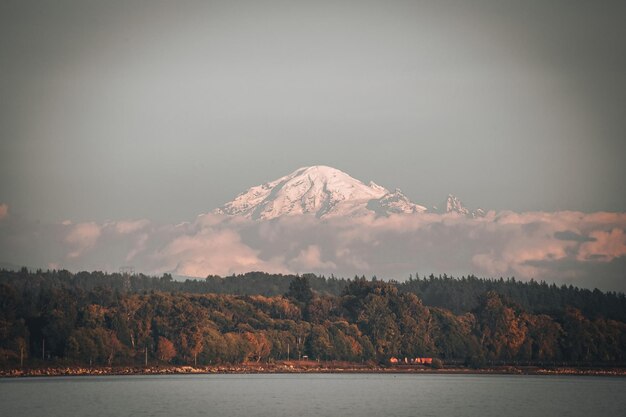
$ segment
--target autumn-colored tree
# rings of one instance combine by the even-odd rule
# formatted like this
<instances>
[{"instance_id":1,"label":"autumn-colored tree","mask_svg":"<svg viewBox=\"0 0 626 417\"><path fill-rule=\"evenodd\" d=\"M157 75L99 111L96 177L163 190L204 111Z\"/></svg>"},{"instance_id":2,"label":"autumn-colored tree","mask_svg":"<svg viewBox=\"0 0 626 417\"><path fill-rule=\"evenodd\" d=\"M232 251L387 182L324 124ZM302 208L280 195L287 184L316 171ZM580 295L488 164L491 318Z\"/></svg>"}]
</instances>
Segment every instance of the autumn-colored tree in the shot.
<instances>
[{"instance_id":1,"label":"autumn-colored tree","mask_svg":"<svg viewBox=\"0 0 626 417\"><path fill-rule=\"evenodd\" d=\"M271 345L270 343L263 333L258 333L246 332L244 335L249 347L249 354L248 359L255 360L253 361L260 362L262 359L266 359L271 351Z\"/></svg>"},{"instance_id":2,"label":"autumn-colored tree","mask_svg":"<svg viewBox=\"0 0 626 417\"><path fill-rule=\"evenodd\" d=\"M110 367L115 357L118 352L122 351L123 347L122 343L119 340L114 332L108 330L105 337L107 338L106 345L107 363Z\"/></svg>"},{"instance_id":3,"label":"autumn-colored tree","mask_svg":"<svg viewBox=\"0 0 626 417\"><path fill-rule=\"evenodd\" d=\"M528 359L543 361L548 361L560 359L560 355L559 342L563 336L562 326L546 315L532 315L527 318L529 330L529 342L532 346L531 357Z\"/></svg>"},{"instance_id":4,"label":"autumn-colored tree","mask_svg":"<svg viewBox=\"0 0 626 417\"><path fill-rule=\"evenodd\" d=\"M316 359L326 360L331 359L333 352L333 347L328 332L324 326L320 325L313 325L311 333L307 341L308 349L312 357Z\"/></svg>"},{"instance_id":5,"label":"autumn-colored tree","mask_svg":"<svg viewBox=\"0 0 626 417\"><path fill-rule=\"evenodd\" d=\"M412 280L402 283L368 280L362 277L353 280L329 279L308 275L298 280L289 292L287 287L294 277L259 273L253 273L225 278L211 277L204 281L176 281L133 274L127 286L120 275L97 272L72 273L65 271L32 272L0 270L0 366L32 365L45 354L45 364L70 362L95 365L136 365L155 360L203 364L292 359L307 355L312 358L354 361L387 361L391 356L404 357L432 356L448 363L462 361L471 366L482 367L490 361L557 362L613 364L626 362L626 298L620 294L509 280L453 279L446 276Z\"/></svg>"},{"instance_id":6,"label":"autumn-colored tree","mask_svg":"<svg viewBox=\"0 0 626 417\"><path fill-rule=\"evenodd\" d=\"M314 300L309 303L306 309L306 317L310 323L323 323L331 318L331 312L334 307L331 297L321 297Z\"/></svg>"},{"instance_id":7,"label":"autumn-colored tree","mask_svg":"<svg viewBox=\"0 0 626 417\"><path fill-rule=\"evenodd\" d=\"M397 318L392 312L389 307L389 298L383 294L374 294L367 295L364 302L358 318L358 324L365 334L369 336L375 349L377 358L381 361L385 361L390 357L398 354L400 349L401 334L398 327Z\"/></svg>"},{"instance_id":8,"label":"autumn-colored tree","mask_svg":"<svg viewBox=\"0 0 626 417\"><path fill-rule=\"evenodd\" d=\"M520 349L523 345L528 331L525 321L520 317L512 307L506 305L498 294L494 292L488 292L482 299L481 306L476 310L477 324L476 330L482 346L488 358L495 360L498 359L510 360L516 357Z\"/></svg>"},{"instance_id":9,"label":"autumn-colored tree","mask_svg":"<svg viewBox=\"0 0 626 417\"><path fill-rule=\"evenodd\" d=\"M158 344L157 355L158 359L165 362L169 362L175 357L177 353L173 343L168 339L162 336L160 336L158 340Z\"/></svg>"},{"instance_id":10,"label":"autumn-colored tree","mask_svg":"<svg viewBox=\"0 0 626 417\"><path fill-rule=\"evenodd\" d=\"M427 356L432 356L436 354L436 349L434 341L433 332L436 324L434 319L430 313L429 309L422 305L421 301L413 294L403 294L402 296L395 298L394 307L396 317L397 315L401 334L403 335L400 342L400 353L404 356L414 357Z\"/></svg>"},{"instance_id":11,"label":"autumn-colored tree","mask_svg":"<svg viewBox=\"0 0 626 417\"><path fill-rule=\"evenodd\" d=\"M223 335L226 345L226 350L224 356L224 361L230 363L240 363L245 361L249 357L250 353L250 348L247 341L245 337L238 333L230 332Z\"/></svg>"}]
</instances>

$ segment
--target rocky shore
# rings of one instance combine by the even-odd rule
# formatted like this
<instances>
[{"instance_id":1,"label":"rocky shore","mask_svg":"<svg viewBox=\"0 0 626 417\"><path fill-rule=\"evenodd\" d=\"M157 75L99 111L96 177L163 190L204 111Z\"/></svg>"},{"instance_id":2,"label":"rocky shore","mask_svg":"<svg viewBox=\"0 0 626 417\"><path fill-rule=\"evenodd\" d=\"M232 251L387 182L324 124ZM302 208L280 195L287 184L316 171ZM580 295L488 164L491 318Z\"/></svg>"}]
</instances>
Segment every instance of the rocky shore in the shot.
<instances>
[{"instance_id":1,"label":"rocky shore","mask_svg":"<svg viewBox=\"0 0 626 417\"><path fill-rule=\"evenodd\" d=\"M476 369L459 367L436 369L425 367L385 366L364 365L342 366L327 363L293 364L287 362L276 364L250 364L215 366L160 366L138 367L81 367L77 366L65 367L50 367L0 370L0 377L31 377L54 376L92 376L115 375L165 375L188 374L262 374L285 373L392 373L415 374L490 374L513 375L573 375L596 376L626 376L626 368L581 368L565 367L551 368L506 366Z\"/></svg>"}]
</instances>

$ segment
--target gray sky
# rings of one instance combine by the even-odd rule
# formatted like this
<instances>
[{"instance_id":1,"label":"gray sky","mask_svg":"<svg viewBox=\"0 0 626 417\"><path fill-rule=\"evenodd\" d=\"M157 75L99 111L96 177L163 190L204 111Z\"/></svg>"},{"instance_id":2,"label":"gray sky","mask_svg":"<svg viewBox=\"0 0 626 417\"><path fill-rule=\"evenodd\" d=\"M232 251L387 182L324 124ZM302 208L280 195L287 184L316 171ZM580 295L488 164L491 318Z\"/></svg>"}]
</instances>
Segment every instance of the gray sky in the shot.
<instances>
[{"instance_id":1,"label":"gray sky","mask_svg":"<svg viewBox=\"0 0 626 417\"><path fill-rule=\"evenodd\" d=\"M453 192L470 206L521 211L536 210L626 211L624 187L626 142L626 1L421 2L309 1L304 2L114 1L0 1L0 203L8 204L10 213L45 222L143 218L171 222L186 220L223 204L248 187L282 176L301 166L322 164L336 167L364 181L373 180L388 188L400 187L412 200L431 207Z\"/></svg>"}]
</instances>

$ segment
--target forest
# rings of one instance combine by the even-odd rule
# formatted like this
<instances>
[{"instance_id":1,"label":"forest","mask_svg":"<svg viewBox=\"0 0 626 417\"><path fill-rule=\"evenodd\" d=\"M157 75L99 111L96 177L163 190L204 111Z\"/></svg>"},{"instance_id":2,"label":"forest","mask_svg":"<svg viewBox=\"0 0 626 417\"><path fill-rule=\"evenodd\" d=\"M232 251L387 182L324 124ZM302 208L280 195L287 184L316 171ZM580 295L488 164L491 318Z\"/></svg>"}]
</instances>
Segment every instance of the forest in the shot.
<instances>
[{"instance_id":1,"label":"forest","mask_svg":"<svg viewBox=\"0 0 626 417\"><path fill-rule=\"evenodd\" d=\"M357 277L350 279L310 275L285 275L257 272L227 277L210 276L203 280L176 281L168 274L158 277L101 272L31 271L24 268L19 271L0 270L0 366L6 368L20 366L78 365L139 366L145 363L206 365L251 362L268 362L307 357L314 360L337 360L362 363L388 364L391 357L433 357L440 363L481 367L498 364L625 366L626 361L626 299L623 293L606 292L507 279L483 279L475 277L413 276L403 282Z\"/></svg>"}]
</instances>

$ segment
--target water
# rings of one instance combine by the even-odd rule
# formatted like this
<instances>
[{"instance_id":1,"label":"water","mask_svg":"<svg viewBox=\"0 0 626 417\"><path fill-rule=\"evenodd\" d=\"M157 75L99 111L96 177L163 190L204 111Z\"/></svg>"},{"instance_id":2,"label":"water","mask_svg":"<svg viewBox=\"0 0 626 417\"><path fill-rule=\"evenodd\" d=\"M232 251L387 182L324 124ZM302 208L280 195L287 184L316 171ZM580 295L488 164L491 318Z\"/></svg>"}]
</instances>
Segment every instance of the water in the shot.
<instances>
[{"instance_id":1,"label":"water","mask_svg":"<svg viewBox=\"0 0 626 417\"><path fill-rule=\"evenodd\" d=\"M447 375L332 374L273 374L269 375L204 375L148 376L60 377L0 379L0 415L13 417L128 416L242 416L297 417L320 416L346 417L385 416L465 416L469 417L510 416L626 416L626 379L608 377L550 376Z\"/></svg>"}]
</instances>

